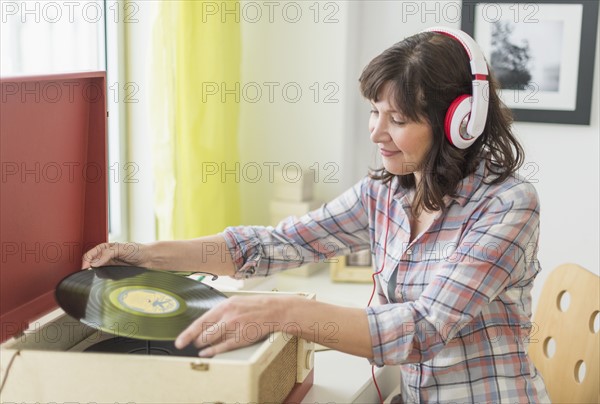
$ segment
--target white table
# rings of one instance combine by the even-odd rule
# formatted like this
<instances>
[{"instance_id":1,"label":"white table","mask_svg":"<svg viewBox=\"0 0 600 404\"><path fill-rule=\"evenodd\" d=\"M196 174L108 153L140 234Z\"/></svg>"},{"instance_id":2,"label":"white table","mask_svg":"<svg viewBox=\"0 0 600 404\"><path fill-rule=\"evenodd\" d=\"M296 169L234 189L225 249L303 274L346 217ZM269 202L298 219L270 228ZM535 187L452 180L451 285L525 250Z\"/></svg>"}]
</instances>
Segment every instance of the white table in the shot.
<instances>
[{"instance_id":1,"label":"white table","mask_svg":"<svg viewBox=\"0 0 600 404\"><path fill-rule=\"evenodd\" d=\"M379 399L371 376L371 366L366 359L331 350L316 351L314 365L315 377L313 387L309 391L302 402L303 404L328 403L377 403ZM365 307L370 296L372 288L372 284L337 283L330 281L329 270L324 270L309 277L302 277L284 274L279 274L263 279L261 283L253 279L244 289L261 291L270 290L276 290L284 292L302 292L315 293L317 300L339 305L354 307ZM390 395L399 384L400 378L398 367L385 367L375 369L378 384L384 398Z\"/></svg>"}]
</instances>

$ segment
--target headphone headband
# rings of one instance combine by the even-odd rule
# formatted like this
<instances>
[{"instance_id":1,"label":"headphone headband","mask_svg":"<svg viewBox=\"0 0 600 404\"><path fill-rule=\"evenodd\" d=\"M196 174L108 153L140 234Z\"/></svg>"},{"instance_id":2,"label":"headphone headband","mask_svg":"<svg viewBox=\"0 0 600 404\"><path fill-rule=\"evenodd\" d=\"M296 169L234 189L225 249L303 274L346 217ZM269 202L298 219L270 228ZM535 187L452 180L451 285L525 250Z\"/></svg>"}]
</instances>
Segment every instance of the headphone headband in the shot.
<instances>
[{"instance_id":1,"label":"headphone headband","mask_svg":"<svg viewBox=\"0 0 600 404\"><path fill-rule=\"evenodd\" d=\"M445 27L431 27L422 32L434 32L448 36L460 42L469 56L471 72L473 76L472 85L472 96L460 96L452 102L446 116L445 129L448 140L458 148L464 149L470 146L484 130L487 116L489 95L488 68L482 51L472 37L462 31Z\"/></svg>"}]
</instances>

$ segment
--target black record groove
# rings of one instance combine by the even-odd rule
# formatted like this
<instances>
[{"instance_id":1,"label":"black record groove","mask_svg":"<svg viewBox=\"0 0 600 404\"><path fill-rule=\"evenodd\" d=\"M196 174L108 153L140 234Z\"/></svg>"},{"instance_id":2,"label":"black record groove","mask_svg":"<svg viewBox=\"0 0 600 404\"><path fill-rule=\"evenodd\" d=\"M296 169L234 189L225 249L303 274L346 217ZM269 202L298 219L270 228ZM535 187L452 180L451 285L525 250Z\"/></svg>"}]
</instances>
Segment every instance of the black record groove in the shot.
<instances>
[{"instance_id":1,"label":"black record groove","mask_svg":"<svg viewBox=\"0 0 600 404\"><path fill-rule=\"evenodd\" d=\"M56 298L63 311L91 327L123 337L148 340L172 341L197 318L226 298L223 294L205 284L169 272L149 270L144 268L124 266L107 266L75 273L63 279L56 288Z\"/></svg>"},{"instance_id":2,"label":"black record groove","mask_svg":"<svg viewBox=\"0 0 600 404\"><path fill-rule=\"evenodd\" d=\"M181 350L175 348L173 341L151 341L120 337L114 337L95 344L85 349L85 352L112 353L137 354L142 355L165 355L176 356L197 357L199 350L192 345L189 345Z\"/></svg>"}]
</instances>

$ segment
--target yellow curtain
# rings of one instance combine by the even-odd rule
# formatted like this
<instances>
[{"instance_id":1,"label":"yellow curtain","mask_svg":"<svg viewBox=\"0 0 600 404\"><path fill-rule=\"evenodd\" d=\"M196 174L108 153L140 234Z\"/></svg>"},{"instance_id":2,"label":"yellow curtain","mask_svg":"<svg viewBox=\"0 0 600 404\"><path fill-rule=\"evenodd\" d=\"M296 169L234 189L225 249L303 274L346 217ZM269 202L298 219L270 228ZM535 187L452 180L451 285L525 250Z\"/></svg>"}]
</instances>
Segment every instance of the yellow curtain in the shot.
<instances>
[{"instance_id":1,"label":"yellow curtain","mask_svg":"<svg viewBox=\"0 0 600 404\"><path fill-rule=\"evenodd\" d=\"M239 20L227 10L239 10L239 1L220 2L193 0L165 0L160 3L153 41L153 102L152 115L154 134L155 209L158 239L186 239L219 232L229 225L239 224L240 209L237 166L239 161L237 135L239 112L239 92L241 53ZM226 7L225 11L214 7Z\"/></svg>"}]
</instances>

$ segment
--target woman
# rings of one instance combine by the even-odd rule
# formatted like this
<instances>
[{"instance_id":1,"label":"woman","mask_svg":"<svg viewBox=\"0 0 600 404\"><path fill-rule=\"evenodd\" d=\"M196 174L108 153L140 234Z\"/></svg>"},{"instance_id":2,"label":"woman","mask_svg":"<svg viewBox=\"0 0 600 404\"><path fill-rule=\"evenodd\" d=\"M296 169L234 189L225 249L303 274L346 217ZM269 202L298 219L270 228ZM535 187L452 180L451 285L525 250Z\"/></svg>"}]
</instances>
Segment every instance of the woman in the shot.
<instances>
[{"instance_id":1,"label":"woman","mask_svg":"<svg viewBox=\"0 0 600 404\"><path fill-rule=\"evenodd\" d=\"M536 257L539 225L538 197L533 187L515 174L523 159L523 150L511 132L511 116L496 94L496 83L487 76L487 65L475 43L465 33L442 28L416 34L389 48L370 62L360 77L361 92L373 104L368 128L382 155L383 167L328 204L298 219L289 217L275 228L252 226L227 228L222 234L198 239L137 245L135 254L115 253L111 243L99 246L84 256L84 267L123 263L158 269L200 271L238 277L265 276L306 262L369 248L373 254L380 305L363 309L341 307L295 297L265 296L231 298L206 313L180 334L175 344L180 348L192 343L200 349L199 356L209 356L250 343L234 332L249 323L262 325L263 336L293 322L300 327L287 327L299 336L347 353L366 357L375 365L401 365L403 401L434 402L549 402L542 379L527 355L528 334L531 329L531 286L540 268ZM334 320L338 328L333 342L325 326ZM202 324L217 324L208 330Z\"/></svg>"}]
</instances>

